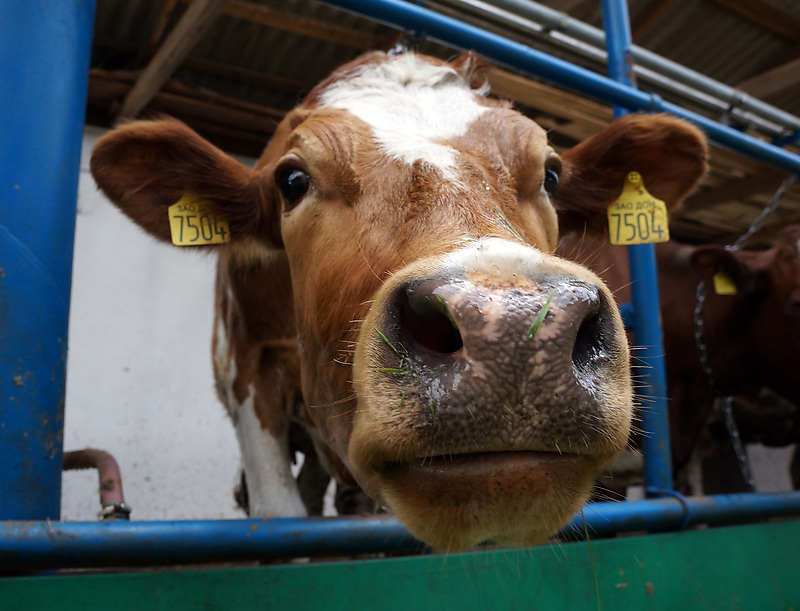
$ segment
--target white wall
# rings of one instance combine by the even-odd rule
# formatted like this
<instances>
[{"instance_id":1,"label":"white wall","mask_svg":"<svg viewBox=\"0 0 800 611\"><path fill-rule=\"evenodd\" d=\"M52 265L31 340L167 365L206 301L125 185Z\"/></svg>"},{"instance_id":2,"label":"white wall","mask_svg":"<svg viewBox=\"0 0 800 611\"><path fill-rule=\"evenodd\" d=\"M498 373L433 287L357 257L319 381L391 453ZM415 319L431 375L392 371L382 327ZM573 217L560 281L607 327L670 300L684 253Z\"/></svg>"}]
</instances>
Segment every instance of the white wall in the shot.
<instances>
[{"instance_id":1,"label":"white wall","mask_svg":"<svg viewBox=\"0 0 800 611\"><path fill-rule=\"evenodd\" d=\"M233 428L214 392L210 353L213 300L214 258L155 242L126 218L99 193L88 169L89 154L102 129L86 128L82 156L71 305L64 450L94 447L110 451L120 464L126 501L133 509L132 520L223 518L244 517L235 507L232 490L238 477L239 455ZM100 507L96 471L66 472L63 479L62 520L95 520Z\"/></svg>"}]
</instances>

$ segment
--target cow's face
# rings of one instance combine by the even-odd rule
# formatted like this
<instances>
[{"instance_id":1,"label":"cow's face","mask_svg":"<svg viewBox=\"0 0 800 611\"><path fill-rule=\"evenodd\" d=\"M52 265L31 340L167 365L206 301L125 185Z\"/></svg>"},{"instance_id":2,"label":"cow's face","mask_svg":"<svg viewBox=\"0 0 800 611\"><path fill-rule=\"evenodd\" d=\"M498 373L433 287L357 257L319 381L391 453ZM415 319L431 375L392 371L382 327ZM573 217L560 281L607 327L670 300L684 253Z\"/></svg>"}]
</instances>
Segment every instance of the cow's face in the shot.
<instances>
[{"instance_id":1,"label":"cow's face","mask_svg":"<svg viewBox=\"0 0 800 611\"><path fill-rule=\"evenodd\" d=\"M705 316L708 321L707 340L710 352L719 361L711 364L725 389L732 391L752 391L753 387L768 386L793 403L800 402L800 388L795 371L800 352L800 226L793 225L785 228L773 242L753 250L731 250L718 246L700 246L692 253L691 264L709 288ZM734 284L736 291L731 295L715 295L712 291L714 274L725 273Z\"/></svg>"},{"instance_id":2,"label":"cow's face","mask_svg":"<svg viewBox=\"0 0 800 611\"><path fill-rule=\"evenodd\" d=\"M674 204L692 187L704 171L705 146L696 131L672 119L640 117L621 122L559 158L548 144L545 132L535 123L472 90L452 65L408 55L390 58L380 55L347 67L322 84L279 127L256 170L246 175L223 159L216 164L226 179L211 185L206 161L203 175L180 184L217 200L232 220L232 259L256 260L271 248L284 247L291 267L305 402L314 426L368 493L391 508L416 535L436 547L459 550L489 538L518 545L539 542L564 524L587 498L594 475L626 445L633 410L628 350L613 298L598 278L584 268L551 255L557 240L557 213L573 225L593 225L619 193L629 170L641 171L650 190ZM152 220L132 207L102 160L116 157L108 144L123 142L119 132L97 147L95 174L104 190L154 235L164 235ZM191 150L204 149L203 159L211 154L208 145L195 142ZM671 153L679 160L665 172ZM223 187L236 193L221 197Z\"/></svg>"}]
</instances>

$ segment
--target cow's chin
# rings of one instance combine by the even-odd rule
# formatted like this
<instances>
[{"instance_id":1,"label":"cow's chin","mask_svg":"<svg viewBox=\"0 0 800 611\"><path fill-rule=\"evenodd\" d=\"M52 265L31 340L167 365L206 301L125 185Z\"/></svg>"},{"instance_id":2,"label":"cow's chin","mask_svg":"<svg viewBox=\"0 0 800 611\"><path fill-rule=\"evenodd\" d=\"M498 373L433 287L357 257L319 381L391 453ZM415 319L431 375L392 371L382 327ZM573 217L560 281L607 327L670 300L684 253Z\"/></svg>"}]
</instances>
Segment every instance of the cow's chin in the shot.
<instances>
[{"instance_id":1,"label":"cow's chin","mask_svg":"<svg viewBox=\"0 0 800 611\"><path fill-rule=\"evenodd\" d=\"M443 551L461 551L483 542L490 541L509 546L525 546L539 544L557 532L587 500L598 465L595 460L587 456L527 451L511 451L470 454L424 458L408 462L388 463L373 474L367 486L373 495L381 499L415 536L434 548Z\"/></svg>"}]
</instances>

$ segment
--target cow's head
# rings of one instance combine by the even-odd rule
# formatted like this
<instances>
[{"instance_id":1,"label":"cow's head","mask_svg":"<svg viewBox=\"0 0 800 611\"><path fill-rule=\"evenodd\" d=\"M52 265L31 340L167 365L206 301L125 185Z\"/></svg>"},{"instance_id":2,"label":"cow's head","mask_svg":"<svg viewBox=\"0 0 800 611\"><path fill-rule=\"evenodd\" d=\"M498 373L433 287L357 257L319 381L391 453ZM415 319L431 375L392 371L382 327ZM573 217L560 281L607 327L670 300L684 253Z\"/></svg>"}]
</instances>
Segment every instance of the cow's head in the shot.
<instances>
[{"instance_id":1,"label":"cow's head","mask_svg":"<svg viewBox=\"0 0 800 611\"><path fill-rule=\"evenodd\" d=\"M729 392L756 392L760 386L768 386L790 401L800 404L800 386L796 373L796 364L800 358L800 226L792 225L783 229L775 239L750 250L731 250L721 246L701 246L692 251L691 263L697 273L705 282L709 296L706 304L707 336L710 351L721 363L711 363L723 389ZM714 276L721 273L727 276L731 284L726 294L714 295Z\"/></svg>"},{"instance_id":2,"label":"cow's head","mask_svg":"<svg viewBox=\"0 0 800 611\"><path fill-rule=\"evenodd\" d=\"M594 475L626 446L633 410L628 348L614 300L599 278L584 268L552 255L558 235L558 215L571 227L594 226L621 190L628 171L641 171L649 189L675 205L704 172L706 149L700 133L682 122L662 116L634 116L618 122L564 155L556 154L541 126L471 87L466 61L450 64L411 54L390 57L376 53L338 70L283 120L255 170L245 168L175 121L133 123L109 134L97 144L91 168L102 190L135 221L156 237L169 241L166 207L188 192L216 201L229 221L234 241L223 247L226 264L256 261L284 248L291 268L305 401L313 425L367 492L390 508L419 537L438 548L462 549L488 538L515 544L533 544L554 533L586 500Z\"/></svg>"}]
</instances>

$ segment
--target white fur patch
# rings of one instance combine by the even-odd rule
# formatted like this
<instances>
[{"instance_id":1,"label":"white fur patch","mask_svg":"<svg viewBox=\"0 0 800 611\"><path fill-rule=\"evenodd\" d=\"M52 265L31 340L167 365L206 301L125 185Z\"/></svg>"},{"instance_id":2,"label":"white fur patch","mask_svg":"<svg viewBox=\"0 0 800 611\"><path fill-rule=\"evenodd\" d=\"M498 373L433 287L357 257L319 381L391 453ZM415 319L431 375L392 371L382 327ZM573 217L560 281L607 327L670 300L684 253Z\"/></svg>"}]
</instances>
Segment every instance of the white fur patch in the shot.
<instances>
[{"instance_id":1,"label":"white fur patch","mask_svg":"<svg viewBox=\"0 0 800 611\"><path fill-rule=\"evenodd\" d=\"M215 372L219 374L225 371L228 364L228 358L229 348L226 329L222 318L218 317L216 321L215 348L213 356L213 360L215 368Z\"/></svg>"},{"instance_id":2,"label":"white fur patch","mask_svg":"<svg viewBox=\"0 0 800 611\"><path fill-rule=\"evenodd\" d=\"M489 269L503 276L511 277L521 273L535 278L542 269L543 261L543 256L540 251L532 247L498 238L491 237L478 239L466 246L447 255L443 263L443 267L457 267L463 269L467 274L484 272Z\"/></svg>"},{"instance_id":3,"label":"white fur patch","mask_svg":"<svg viewBox=\"0 0 800 611\"><path fill-rule=\"evenodd\" d=\"M236 414L236 431L242 453L248 492L250 517L257 518L288 517L306 516L306 511L299 494L297 485L290 469L288 446L288 440L285 435L278 440L263 429L254 411L255 389L250 385L248 398L240 405L231 405Z\"/></svg>"},{"instance_id":4,"label":"white fur patch","mask_svg":"<svg viewBox=\"0 0 800 611\"><path fill-rule=\"evenodd\" d=\"M466 134L470 124L489 109L477 102L476 93L451 67L430 64L407 52L375 65L367 65L354 75L331 86L321 97L321 106L346 110L371 126L375 138L385 154L411 165L420 160L438 169L448 178L453 178L458 151L442 142Z\"/></svg>"},{"instance_id":5,"label":"white fur patch","mask_svg":"<svg viewBox=\"0 0 800 611\"><path fill-rule=\"evenodd\" d=\"M242 458L247 483L250 516L256 518L289 517L305 516L306 512L290 467L287 431L278 439L262 428L261 423L255 413L255 389L251 384L248 388L249 394L243 403L239 403L232 388L237 376L236 360L229 355L229 344L224 323L220 317L216 320L216 344L213 356L216 374L222 385L220 398L227 407L234 423Z\"/></svg>"}]
</instances>

